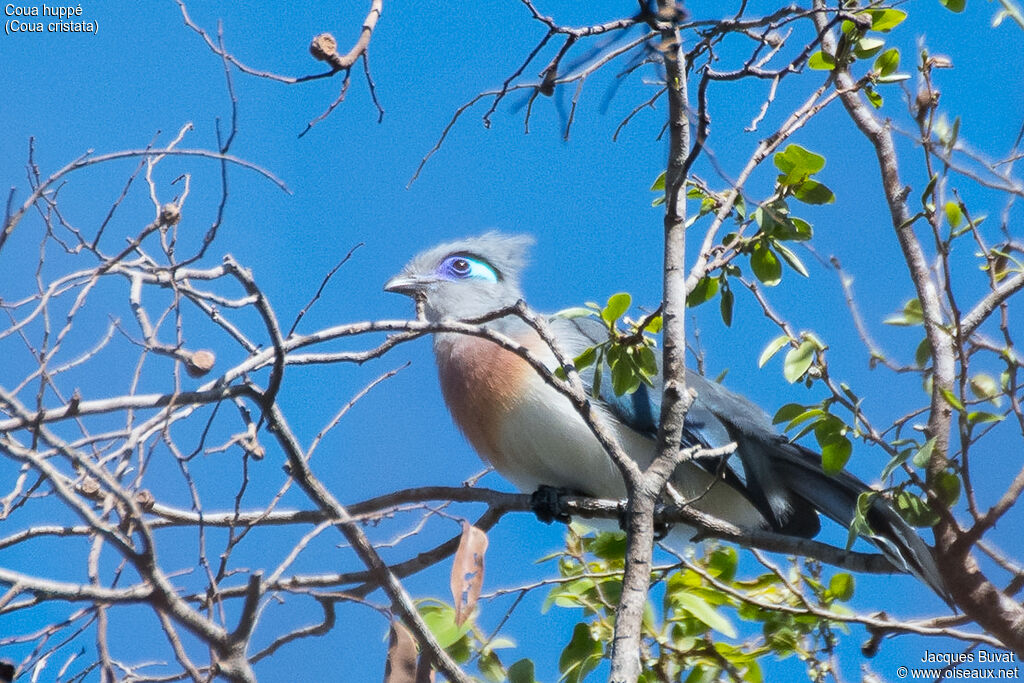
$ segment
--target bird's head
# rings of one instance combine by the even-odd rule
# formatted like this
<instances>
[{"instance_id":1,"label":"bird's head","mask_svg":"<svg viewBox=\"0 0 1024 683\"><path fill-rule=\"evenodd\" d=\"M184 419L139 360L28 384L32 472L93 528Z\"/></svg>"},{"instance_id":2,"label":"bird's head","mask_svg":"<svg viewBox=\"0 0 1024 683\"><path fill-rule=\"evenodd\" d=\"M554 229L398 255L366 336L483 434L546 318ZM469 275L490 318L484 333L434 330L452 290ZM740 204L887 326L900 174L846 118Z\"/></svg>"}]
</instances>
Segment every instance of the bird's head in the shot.
<instances>
[{"instance_id":1,"label":"bird's head","mask_svg":"<svg viewBox=\"0 0 1024 683\"><path fill-rule=\"evenodd\" d=\"M439 245L417 255L396 275L384 285L385 291L400 293L423 301L425 314L428 320L436 322L445 319L473 319L503 307L515 304L522 296L519 286L519 275L526 262L527 251L534 238L524 235L504 235L493 231L482 235Z\"/></svg>"}]
</instances>

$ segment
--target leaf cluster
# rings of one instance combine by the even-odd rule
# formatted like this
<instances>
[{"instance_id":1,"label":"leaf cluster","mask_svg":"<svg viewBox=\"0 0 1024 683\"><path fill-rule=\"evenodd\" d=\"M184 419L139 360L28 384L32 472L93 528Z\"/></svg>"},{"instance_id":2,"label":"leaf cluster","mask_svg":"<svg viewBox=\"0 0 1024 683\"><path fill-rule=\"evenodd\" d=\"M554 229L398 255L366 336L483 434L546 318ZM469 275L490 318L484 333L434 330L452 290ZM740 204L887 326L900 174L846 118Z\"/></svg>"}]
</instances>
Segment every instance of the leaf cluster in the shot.
<instances>
[{"instance_id":1,"label":"leaf cluster","mask_svg":"<svg viewBox=\"0 0 1024 683\"><path fill-rule=\"evenodd\" d=\"M563 310L556 315L567 318L592 317L599 319L605 326L608 336L606 340L587 348L573 359L573 365L579 372L593 367L592 392L594 397L599 397L606 370L610 375L612 388L616 396L632 394L643 384L653 387L659 372L654 335L660 332L663 323L659 313L650 314L637 321L625 317L632 303L631 295L623 292L611 295L604 306L588 301L585 306ZM564 380L565 373L563 368L558 368L555 374ZM620 328L620 323L625 326L626 332Z\"/></svg>"}]
</instances>

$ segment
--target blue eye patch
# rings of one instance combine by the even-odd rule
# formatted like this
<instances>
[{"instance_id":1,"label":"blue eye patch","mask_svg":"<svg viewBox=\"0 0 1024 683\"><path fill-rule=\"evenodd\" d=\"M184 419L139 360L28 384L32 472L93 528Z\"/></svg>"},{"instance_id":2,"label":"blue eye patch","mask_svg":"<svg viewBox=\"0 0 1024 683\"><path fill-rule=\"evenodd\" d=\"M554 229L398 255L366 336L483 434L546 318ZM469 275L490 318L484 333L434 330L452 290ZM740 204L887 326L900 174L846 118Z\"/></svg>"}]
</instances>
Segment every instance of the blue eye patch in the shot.
<instances>
[{"instance_id":1,"label":"blue eye patch","mask_svg":"<svg viewBox=\"0 0 1024 683\"><path fill-rule=\"evenodd\" d=\"M484 261L465 254L454 254L445 258L438 267L437 271L440 276L448 280L477 279L494 283L498 283L498 276L494 268Z\"/></svg>"}]
</instances>

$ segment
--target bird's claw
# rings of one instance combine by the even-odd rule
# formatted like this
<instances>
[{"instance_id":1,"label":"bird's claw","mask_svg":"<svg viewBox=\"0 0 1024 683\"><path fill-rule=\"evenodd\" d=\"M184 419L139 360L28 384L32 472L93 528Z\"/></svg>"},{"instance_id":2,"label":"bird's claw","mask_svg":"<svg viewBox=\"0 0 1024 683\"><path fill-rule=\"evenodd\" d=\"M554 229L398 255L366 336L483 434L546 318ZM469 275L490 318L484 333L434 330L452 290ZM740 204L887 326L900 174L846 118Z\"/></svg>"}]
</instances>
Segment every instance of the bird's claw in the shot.
<instances>
[{"instance_id":1,"label":"bird's claw","mask_svg":"<svg viewBox=\"0 0 1024 683\"><path fill-rule=\"evenodd\" d=\"M556 521L567 524L572 520L562 503L563 496L570 495L570 491L564 488L541 485L531 496L531 509L540 521L549 524Z\"/></svg>"}]
</instances>

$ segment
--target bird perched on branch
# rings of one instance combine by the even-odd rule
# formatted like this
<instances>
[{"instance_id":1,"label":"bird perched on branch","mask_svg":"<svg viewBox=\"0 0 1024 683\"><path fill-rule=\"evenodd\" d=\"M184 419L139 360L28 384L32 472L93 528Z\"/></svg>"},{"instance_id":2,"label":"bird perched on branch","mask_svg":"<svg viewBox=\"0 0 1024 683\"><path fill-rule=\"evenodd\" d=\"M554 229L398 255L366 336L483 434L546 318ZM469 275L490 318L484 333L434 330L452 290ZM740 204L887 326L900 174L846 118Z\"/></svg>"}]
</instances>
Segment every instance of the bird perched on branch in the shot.
<instances>
[{"instance_id":1,"label":"bird perched on branch","mask_svg":"<svg viewBox=\"0 0 1024 683\"><path fill-rule=\"evenodd\" d=\"M435 333L434 348L443 396L455 421L480 456L525 493L545 485L601 498L622 499L627 493L621 473L569 399L547 383L521 356L483 337L451 332ZM690 371L685 384L697 394L686 416L681 447L701 447L710 450L736 443L734 454L683 460L670 482L697 509L743 528L766 529L797 537L812 537L820 530L819 512L848 527L853 519L858 496L870 488L845 471L831 476L823 471L821 456L777 433L767 415L752 402ZM533 238L492 233L440 245L416 255L384 288L419 300L428 321L472 320L514 305L522 298L519 280ZM655 457L661 390L656 378L652 387L643 384L634 392L617 397L605 381L591 405L613 429L623 451L645 468ZM947 593L928 544L878 495L866 513L873 541L896 568L916 575L944 597ZM608 327L593 318L553 317L546 324L561 352L569 359L608 340ZM519 316L509 315L485 323L487 327L517 342L554 370L558 365L555 354L536 331ZM594 382L594 368L580 372L584 385Z\"/></svg>"}]
</instances>

